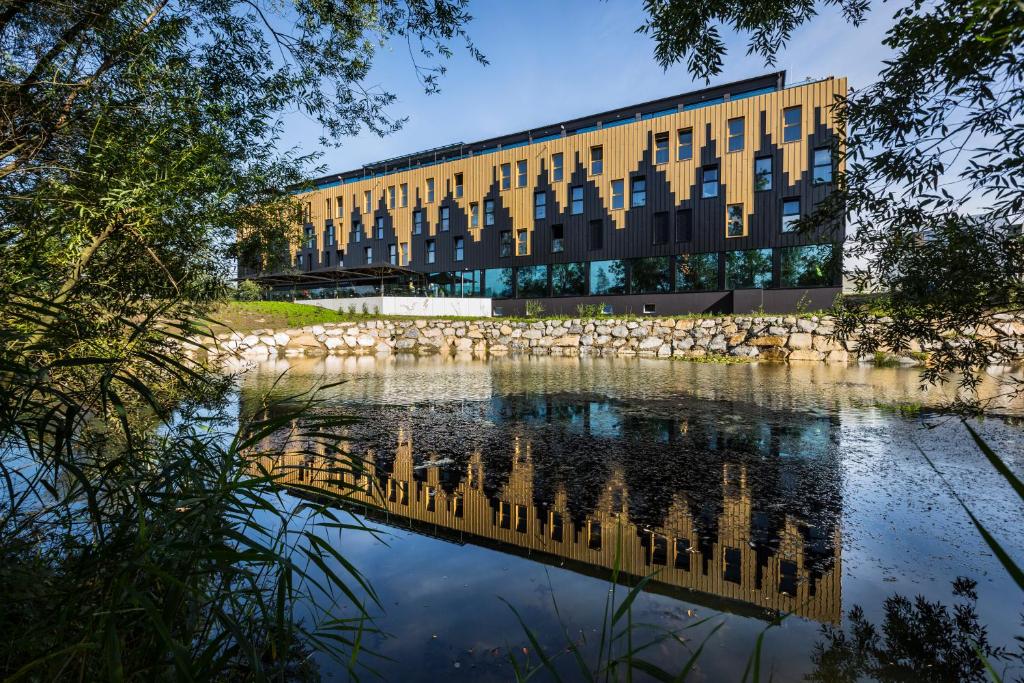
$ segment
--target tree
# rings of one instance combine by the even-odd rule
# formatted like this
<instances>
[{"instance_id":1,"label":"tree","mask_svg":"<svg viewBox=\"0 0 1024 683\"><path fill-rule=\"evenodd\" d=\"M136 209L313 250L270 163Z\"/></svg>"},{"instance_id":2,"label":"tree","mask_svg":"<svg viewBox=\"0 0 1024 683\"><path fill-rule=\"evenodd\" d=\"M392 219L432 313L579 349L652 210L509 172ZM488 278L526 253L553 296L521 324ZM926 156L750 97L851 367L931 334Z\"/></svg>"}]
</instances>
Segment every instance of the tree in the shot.
<instances>
[{"instance_id":1,"label":"tree","mask_svg":"<svg viewBox=\"0 0 1024 683\"><path fill-rule=\"evenodd\" d=\"M883 295L868 301L844 300L838 308L837 335L858 338L862 352L908 350L916 338L932 353L924 377L934 383L959 372L962 387L976 389L982 369L992 361L1020 359L1024 351L1010 342L1008 314L1022 312L1024 240L1014 228L1024 216L1024 4L999 0L944 0L933 3L915 2L896 11L884 42L893 52L875 82L838 99L835 106L846 137L834 193L800 224L806 230L844 218L851 234L846 255L859 264L848 273L862 291ZM798 27L814 21L820 6L835 5L854 28L862 22L870 5L864 0L787 0L772 2L649 0L645 3L647 18L639 30L654 37L656 59L665 67L684 60L694 76L707 79L720 72L725 48L718 28L724 25L749 36L748 51L771 64Z\"/></svg>"},{"instance_id":2,"label":"tree","mask_svg":"<svg viewBox=\"0 0 1024 683\"><path fill-rule=\"evenodd\" d=\"M53 681L73 673L81 679L160 678L240 679L300 675L294 666L313 648L340 651L366 623L336 619L300 625L290 608L311 585L307 566L341 559L309 530L343 527L318 506L301 507L305 527L295 528L286 507L272 503L274 478L256 468L255 458L280 428L298 429L311 458L338 454L332 425L293 407L274 417L243 416L241 434L232 434L225 421L230 381L213 365L180 352L211 304L228 293L228 246L238 234L254 239L234 252L258 263L260 245L283 241L294 206L286 189L308 177L314 160L276 151L281 113L297 108L320 123L330 143L365 127L382 135L403 124L388 112L395 95L364 86L377 47L397 39L419 54L414 65L427 91L435 91L453 39L482 60L466 33L466 0L360 0L283 3L226 0L174 3L163 0L0 0L0 413L0 589L8 597L0 622L0 672ZM328 586L362 605L346 585L359 575L327 573ZM270 516L258 522L254 508Z\"/></svg>"}]
</instances>

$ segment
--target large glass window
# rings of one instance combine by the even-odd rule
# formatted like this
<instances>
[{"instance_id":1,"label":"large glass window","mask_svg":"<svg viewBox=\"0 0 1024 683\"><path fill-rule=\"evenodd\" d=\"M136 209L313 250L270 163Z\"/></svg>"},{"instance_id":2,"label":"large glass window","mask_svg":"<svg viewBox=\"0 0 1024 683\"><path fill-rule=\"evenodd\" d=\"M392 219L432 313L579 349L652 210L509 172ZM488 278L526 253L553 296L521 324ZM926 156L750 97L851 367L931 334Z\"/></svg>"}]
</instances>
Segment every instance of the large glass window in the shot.
<instances>
[{"instance_id":1,"label":"large glass window","mask_svg":"<svg viewBox=\"0 0 1024 683\"><path fill-rule=\"evenodd\" d=\"M517 269L517 294L518 298L536 298L548 296L548 266L544 265L537 265L535 266L524 266Z\"/></svg>"},{"instance_id":2,"label":"large glass window","mask_svg":"<svg viewBox=\"0 0 1024 683\"><path fill-rule=\"evenodd\" d=\"M654 139L654 159L656 164L668 163L669 157L669 134L665 132L655 134Z\"/></svg>"},{"instance_id":3,"label":"large glass window","mask_svg":"<svg viewBox=\"0 0 1024 683\"><path fill-rule=\"evenodd\" d=\"M649 257L630 260L630 278L631 292L635 294L663 293L671 291L672 277L670 270L670 257Z\"/></svg>"},{"instance_id":4,"label":"large glass window","mask_svg":"<svg viewBox=\"0 0 1024 683\"><path fill-rule=\"evenodd\" d=\"M502 257L508 257L512 256L513 250L513 243L512 232L509 230L500 231L499 254Z\"/></svg>"},{"instance_id":5,"label":"large glass window","mask_svg":"<svg viewBox=\"0 0 1024 683\"><path fill-rule=\"evenodd\" d=\"M799 198L788 198L783 200L782 207L782 213L781 232L797 232L797 224L801 217L800 201Z\"/></svg>"},{"instance_id":6,"label":"large glass window","mask_svg":"<svg viewBox=\"0 0 1024 683\"><path fill-rule=\"evenodd\" d=\"M681 291L693 291L716 290L718 286L719 254L716 252L699 254L682 254L676 257L676 290Z\"/></svg>"},{"instance_id":7,"label":"large glass window","mask_svg":"<svg viewBox=\"0 0 1024 683\"><path fill-rule=\"evenodd\" d=\"M631 207L642 207L646 205L646 198L647 194L646 189L646 178L642 176L631 178Z\"/></svg>"},{"instance_id":8,"label":"large glass window","mask_svg":"<svg viewBox=\"0 0 1024 683\"><path fill-rule=\"evenodd\" d=\"M554 296L582 296L586 294L585 263L568 263L552 265L552 292Z\"/></svg>"},{"instance_id":9,"label":"large glass window","mask_svg":"<svg viewBox=\"0 0 1024 683\"><path fill-rule=\"evenodd\" d=\"M589 293L593 295L626 294L626 261L622 260L608 260L590 262L589 285Z\"/></svg>"},{"instance_id":10,"label":"large glass window","mask_svg":"<svg viewBox=\"0 0 1024 683\"><path fill-rule=\"evenodd\" d=\"M771 190L773 186L773 168L772 157L766 156L755 159L754 177L754 187L755 191L762 191Z\"/></svg>"},{"instance_id":11,"label":"large glass window","mask_svg":"<svg viewBox=\"0 0 1024 683\"><path fill-rule=\"evenodd\" d=\"M464 261L464 238L460 237L454 237L454 250L455 254L454 259L456 261Z\"/></svg>"},{"instance_id":12,"label":"large glass window","mask_svg":"<svg viewBox=\"0 0 1024 683\"><path fill-rule=\"evenodd\" d=\"M511 186L511 163L504 163L500 165L500 186L501 190L508 190Z\"/></svg>"},{"instance_id":13,"label":"large glass window","mask_svg":"<svg viewBox=\"0 0 1024 683\"><path fill-rule=\"evenodd\" d=\"M771 286L772 276L772 249L755 249L742 251L732 251L726 253L726 289L765 288Z\"/></svg>"},{"instance_id":14,"label":"large glass window","mask_svg":"<svg viewBox=\"0 0 1024 683\"><path fill-rule=\"evenodd\" d=\"M495 222L495 205L494 200L488 199L484 201L484 224L487 226L492 226Z\"/></svg>"},{"instance_id":15,"label":"large glass window","mask_svg":"<svg viewBox=\"0 0 1024 683\"><path fill-rule=\"evenodd\" d=\"M564 251L564 229L562 225L558 224L559 225L553 225L551 231L551 249L552 253L560 253Z\"/></svg>"},{"instance_id":16,"label":"large glass window","mask_svg":"<svg viewBox=\"0 0 1024 683\"><path fill-rule=\"evenodd\" d=\"M802 126L801 122L802 116L802 110L800 106L796 106L783 109L783 142L792 142L802 139Z\"/></svg>"},{"instance_id":17,"label":"large glass window","mask_svg":"<svg viewBox=\"0 0 1024 683\"><path fill-rule=\"evenodd\" d=\"M611 181L611 209L620 209L624 208L624 181L621 179Z\"/></svg>"},{"instance_id":18,"label":"large glass window","mask_svg":"<svg viewBox=\"0 0 1024 683\"><path fill-rule=\"evenodd\" d=\"M484 279L483 296L497 299L513 297L513 268L497 268L484 270Z\"/></svg>"},{"instance_id":19,"label":"large glass window","mask_svg":"<svg viewBox=\"0 0 1024 683\"><path fill-rule=\"evenodd\" d=\"M483 289L483 277L484 271L480 270L468 270L466 271L456 271L451 274L453 283L451 288L453 296L469 296L467 297L481 296Z\"/></svg>"},{"instance_id":20,"label":"large glass window","mask_svg":"<svg viewBox=\"0 0 1024 683\"><path fill-rule=\"evenodd\" d=\"M812 176L814 184L827 183L832 182L833 169L832 156L832 152L830 148L816 148L813 153L813 172Z\"/></svg>"},{"instance_id":21,"label":"large glass window","mask_svg":"<svg viewBox=\"0 0 1024 683\"><path fill-rule=\"evenodd\" d=\"M702 181L701 198L714 198L718 196L718 184L719 175L717 165L710 167L706 167L702 169Z\"/></svg>"},{"instance_id":22,"label":"large glass window","mask_svg":"<svg viewBox=\"0 0 1024 683\"><path fill-rule=\"evenodd\" d=\"M792 247L781 249L781 287L816 287L833 285L838 265L837 257L839 250L832 244Z\"/></svg>"},{"instance_id":23,"label":"large glass window","mask_svg":"<svg viewBox=\"0 0 1024 683\"><path fill-rule=\"evenodd\" d=\"M727 148L729 152L741 151L744 147L744 119L741 117L728 120L728 139Z\"/></svg>"},{"instance_id":24,"label":"large glass window","mask_svg":"<svg viewBox=\"0 0 1024 683\"><path fill-rule=\"evenodd\" d=\"M552 163L551 174L551 178L552 182L560 182L563 178L563 153L557 153L552 155L551 159Z\"/></svg>"},{"instance_id":25,"label":"large glass window","mask_svg":"<svg viewBox=\"0 0 1024 683\"><path fill-rule=\"evenodd\" d=\"M591 167L590 171L591 175L600 175L603 171L603 148L600 146L591 147L590 153Z\"/></svg>"},{"instance_id":26,"label":"large glass window","mask_svg":"<svg viewBox=\"0 0 1024 683\"><path fill-rule=\"evenodd\" d=\"M677 160L688 160L692 158L693 154L693 136L692 129L687 128L678 131L677 136Z\"/></svg>"},{"instance_id":27,"label":"large glass window","mask_svg":"<svg viewBox=\"0 0 1024 683\"><path fill-rule=\"evenodd\" d=\"M730 238L744 236L746 232L745 227L745 217L743 204L731 204L727 206L726 219L726 237Z\"/></svg>"},{"instance_id":28,"label":"large glass window","mask_svg":"<svg viewBox=\"0 0 1024 683\"><path fill-rule=\"evenodd\" d=\"M546 193L542 191L535 193L535 199L534 203L535 207L535 219L544 219L546 216Z\"/></svg>"},{"instance_id":29,"label":"large glass window","mask_svg":"<svg viewBox=\"0 0 1024 683\"><path fill-rule=\"evenodd\" d=\"M527 184L527 160L520 160L516 162L517 172L517 179L516 183L517 187L525 187Z\"/></svg>"},{"instance_id":30,"label":"large glass window","mask_svg":"<svg viewBox=\"0 0 1024 683\"><path fill-rule=\"evenodd\" d=\"M583 213L584 209L584 188L581 186L575 186L571 188L571 213L574 215L579 215Z\"/></svg>"}]
</instances>

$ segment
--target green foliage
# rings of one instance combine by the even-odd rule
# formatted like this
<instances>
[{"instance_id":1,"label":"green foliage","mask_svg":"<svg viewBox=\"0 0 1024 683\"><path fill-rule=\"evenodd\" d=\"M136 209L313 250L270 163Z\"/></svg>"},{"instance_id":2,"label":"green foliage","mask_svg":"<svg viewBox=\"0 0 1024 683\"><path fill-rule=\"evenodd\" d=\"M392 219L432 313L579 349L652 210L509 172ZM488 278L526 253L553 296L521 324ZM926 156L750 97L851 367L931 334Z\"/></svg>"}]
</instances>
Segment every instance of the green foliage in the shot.
<instances>
[{"instance_id":1,"label":"green foliage","mask_svg":"<svg viewBox=\"0 0 1024 683\"><path fill-rule=\"evenodd\" d=\"M849 261L858 264L847 275L858 291L888 295L866 303L848 297L836 309L838 338L858 337L862 353L886 348L902 355L915 339L935 346L923 377L933 383L955 376L963 389L976 389L983 369L992 361L1012 362L1021 358L999 330L998 312L1022 312L1024 239L1014 227L1024 222L1024 129L1019 125L1024 112L1024 4L999 0L944 0L897 7L883 44L892 54L873 84L840 97L834 107L845 146L835 151L841 160L829 197L798 225L804 232L845 223L853 238L846 244ZM721 72L725 49L719 26L750 34L749 50L771 64L797 28L816 20L816 3L806 0L692 3L679 0L645 2L648 17L641 30L655 37L657 58L664 67L684 60L694 76L708 78ZM863 21L870 5L863 0L830 0L855 27ZM950 331L971 331L980 325L996 330L995 335L974 337L967 344L951 341Z\"/></svg>"},{"instance_id":2,"label":"green foliage","mask_svg":"<svg viewBox=\"0 0 1024 683\"><path fill-rule=\"evenodd\" d=\"M597 304L581 304L583 303L577 305L577 314L579 318L596 318L604 316L605 307L605 303Z\"/></svg>"},{"instance_id":3,"label":"green foliage","mask_svg":"<svg viewBox=\"0 0 1024 683\"><path fill-rule=\"evenodd\" d=\"M525 314L527 318L536 318L541 316L544 312L544 306L540 301L532 300L527 300L525 303Z\"/></svg>"},{"instance_id":4,"label":"green foliage","mask_svg":"<svg viewBox=\"0 0 1024 683\"><path fill-rule=\"evenodd\" d=\"M236 290L235 296L238 301L251 302L259 301L262 297L263 293L263 289L259 284L252 280L242 280L239 284Z\"/></svg>"}]
</instances>

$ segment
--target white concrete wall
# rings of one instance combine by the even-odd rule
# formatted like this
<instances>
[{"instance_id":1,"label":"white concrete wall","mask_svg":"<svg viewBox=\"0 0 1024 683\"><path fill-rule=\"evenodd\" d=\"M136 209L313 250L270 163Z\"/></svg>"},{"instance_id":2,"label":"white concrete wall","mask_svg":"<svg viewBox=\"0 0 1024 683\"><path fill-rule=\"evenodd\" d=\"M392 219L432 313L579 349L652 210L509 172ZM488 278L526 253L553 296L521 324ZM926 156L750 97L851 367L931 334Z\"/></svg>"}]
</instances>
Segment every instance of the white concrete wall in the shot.
<instances>
[{"instance_id":1,"label":"white concrete wall","mask_svg":"<svg viewBox=\"0 0 1024 683\"><path fill-rule=\"evenodd\" d=\"M492 317L492 300L488 298L430 297L378 297L339 298L331 299L296 300L295 303L318 306L339 311L350 311L358 313L365 311L379 314L423 317L448 316L473 317Z\"/></svg>"}]
</instances>

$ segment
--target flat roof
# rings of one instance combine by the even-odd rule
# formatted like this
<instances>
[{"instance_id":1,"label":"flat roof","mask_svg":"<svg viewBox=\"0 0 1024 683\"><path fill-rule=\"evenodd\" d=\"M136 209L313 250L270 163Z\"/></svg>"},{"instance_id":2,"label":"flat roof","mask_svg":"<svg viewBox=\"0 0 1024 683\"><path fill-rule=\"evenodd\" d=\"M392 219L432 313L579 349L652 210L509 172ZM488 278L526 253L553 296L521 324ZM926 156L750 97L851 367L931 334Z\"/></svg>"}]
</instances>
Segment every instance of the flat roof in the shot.
<instances>
[{"instance_id":1,"label":"flat roof","mask_svg":"<svg viewBox=\"0 0 1024 683\"><path fill-rule=\"evenodd\" d=\"M310 181L318 190L407 170L505 150L548 140L684 111L784 89L786 71L782 70L754 77L705 88L541 126L509 134L468 143L460 142L379 161L348 171L325 175Z\"/></svg>"}]
</instances>

